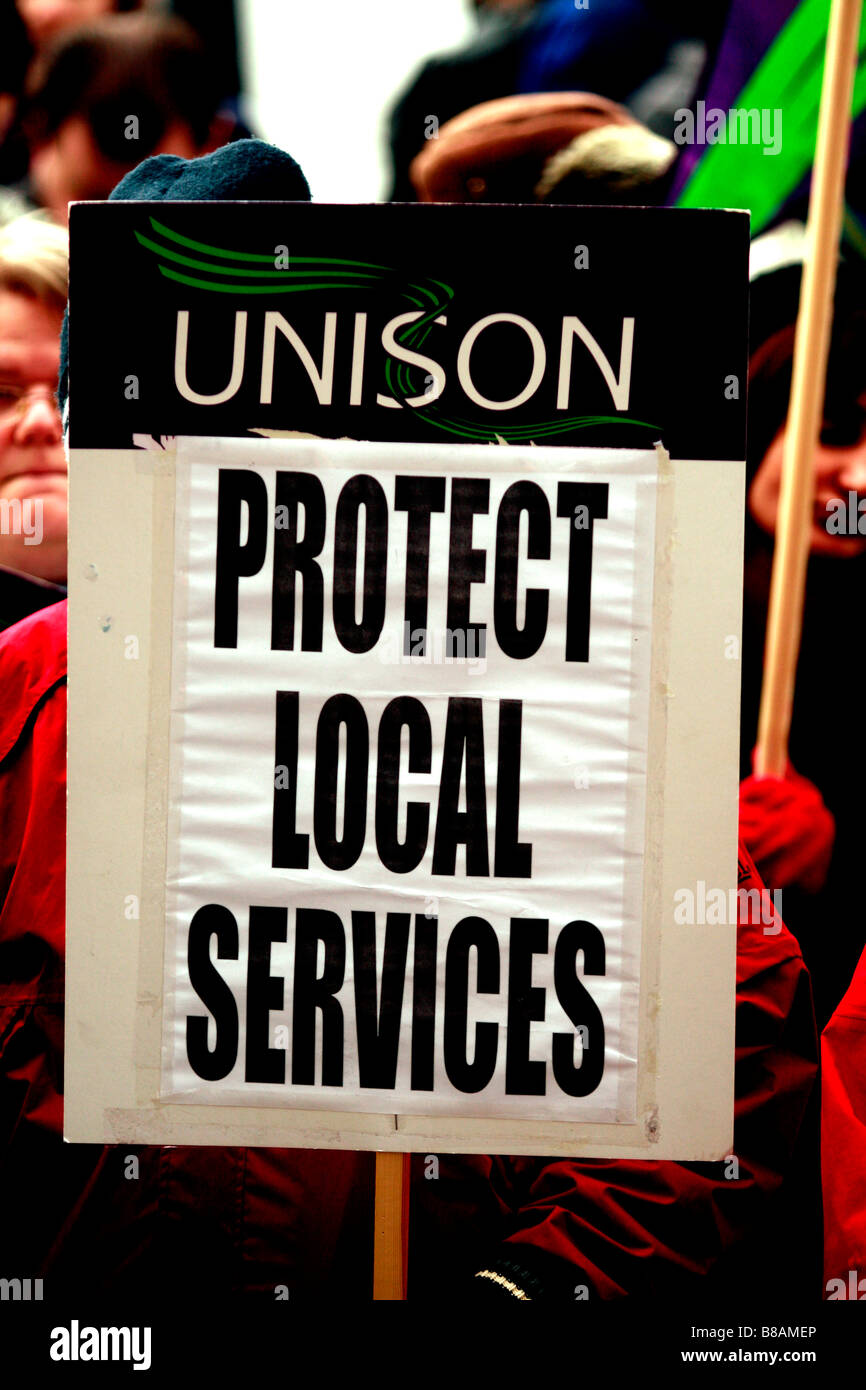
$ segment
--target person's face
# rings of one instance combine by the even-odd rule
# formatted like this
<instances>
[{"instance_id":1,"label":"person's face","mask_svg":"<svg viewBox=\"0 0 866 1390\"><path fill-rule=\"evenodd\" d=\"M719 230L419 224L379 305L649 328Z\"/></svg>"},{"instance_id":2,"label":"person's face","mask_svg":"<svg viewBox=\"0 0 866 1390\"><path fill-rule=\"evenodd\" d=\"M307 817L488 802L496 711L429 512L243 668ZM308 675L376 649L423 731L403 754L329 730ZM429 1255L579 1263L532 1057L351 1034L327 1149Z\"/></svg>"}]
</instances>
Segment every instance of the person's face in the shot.
<instances>
[{"instance_id":1,"label":"person's face","mask_svg":"<svg viewBox=\"0 0 866 1390\"><path fill-rule=\"evenodd\" d=\"M67 466L63 448L61 423L54 397L59 365L59 338L62 322L62 310L45 304L21 292L0 288L0 503L12 504L0 508L0 564L56 582L65 580L67 525Z\"/></svg>"},{"instance_id":2,"label":"person's face","mask_svg":"<svg viewBox=\"0 0 866 1390\"><path fill-rule=\"evenodd\" d=\"M866 553L866 535L850 526L851 513L849 494L855 493L853 515L866 533L866 425L856 442L838 448L819 442L814 459L815 492L810 535L811 553L842 557ZM782 461L786 431L784 427L776 435L757 472L748 493L748 503L752 516L765 531L775 534L781 484ZM838 515L843 517L842 528L836 523L828 530L828 522ZM845 502L844 514L837 506L827 506L835 501ZM864 504L862 512L857 511L862 498Z\"/></svg>"},{"instance_id":3,"label":"person's face","mask_svg":"<svg viewBox=\"0 0 866 1390\"><path fill-rule=\"evenodd\" d=\"M136 141L130 141L130 158L128 162L115 161L104 155L97 145L88 122L82 117L75 116L68 119L51 139L34 151L31 160L30 175L39 200L59 223L64 224L68 221L68 203L74 200L105 200L117 184L143 157L136 150ZM187 159L195 158L201 152L190 129L179 120L168 126L162 140L149 154L175 154Z\"/></svg>"},{"instance_id":4,"label":"person's face","mask_svg":"<svg viewBox=\"0 0 866 1390\"><path fill-rule=\"evenodd\" d=\"M87 23L105 14L113 12L115 8L114 0L17 0L17 9L36 50L60 31L73 26Z\"/></svg>"}]
</instances>

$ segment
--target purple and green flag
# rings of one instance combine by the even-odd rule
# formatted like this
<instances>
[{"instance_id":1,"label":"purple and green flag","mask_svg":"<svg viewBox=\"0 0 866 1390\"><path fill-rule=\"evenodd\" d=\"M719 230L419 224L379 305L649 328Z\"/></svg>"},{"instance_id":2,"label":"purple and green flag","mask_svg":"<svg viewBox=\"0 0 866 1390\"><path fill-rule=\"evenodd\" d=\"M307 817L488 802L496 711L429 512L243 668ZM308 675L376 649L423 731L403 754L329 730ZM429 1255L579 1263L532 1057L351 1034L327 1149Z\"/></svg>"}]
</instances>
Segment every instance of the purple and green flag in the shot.
<instances>
[{"instance_id":1,"label":"purple and green flag","mask_svg":"<svg viewBox=\"0 0 866 1390\"><path fill-rule=\"evenodd\" d=\"M689 118L683 117L678 134L684 146L674 177L669 201L680 207L750 207L753 235L787 216L805 217L816 138L830 0L732 0L723 35ZM860 29L852 108L853 122L846 191L845 236L864 255L866 246L866 10Z\"/></svg>"}]
</instances>

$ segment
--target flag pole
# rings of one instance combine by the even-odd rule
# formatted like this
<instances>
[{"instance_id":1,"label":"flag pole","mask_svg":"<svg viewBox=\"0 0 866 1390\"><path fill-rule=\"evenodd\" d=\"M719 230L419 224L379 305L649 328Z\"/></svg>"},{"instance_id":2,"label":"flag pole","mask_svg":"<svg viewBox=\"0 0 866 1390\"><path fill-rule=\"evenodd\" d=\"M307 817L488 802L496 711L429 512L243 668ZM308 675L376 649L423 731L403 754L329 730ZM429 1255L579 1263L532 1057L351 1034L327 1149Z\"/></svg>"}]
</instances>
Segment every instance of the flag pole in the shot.
<instances>
[{"instance_id":1,"label":"flag pole","mask_svg":"<svg viewBox=\"0 0 866 1390\"><path fill-rule=\"evenodd\" d=\"M806 250L795 340L791 397L785 438L770 599L755 769L757 776L784 776L801 630L812 509L814 500L813 457L820 433L844 195L853 82L857 56L862 0L832 0L807 225Z\"/></svg>"},{"instance_id":2,"label":"flag pole","mask_svg":"<svg viewBox=\"0 0 866 1390\"><path fill-rule=\"evenodd\" d=\"M399 1153L376 1153L374 1232L374 1269L373 1296L376 1301L405 1301L408 1255L410 1155Z\"/></svg>"}]
</instances>

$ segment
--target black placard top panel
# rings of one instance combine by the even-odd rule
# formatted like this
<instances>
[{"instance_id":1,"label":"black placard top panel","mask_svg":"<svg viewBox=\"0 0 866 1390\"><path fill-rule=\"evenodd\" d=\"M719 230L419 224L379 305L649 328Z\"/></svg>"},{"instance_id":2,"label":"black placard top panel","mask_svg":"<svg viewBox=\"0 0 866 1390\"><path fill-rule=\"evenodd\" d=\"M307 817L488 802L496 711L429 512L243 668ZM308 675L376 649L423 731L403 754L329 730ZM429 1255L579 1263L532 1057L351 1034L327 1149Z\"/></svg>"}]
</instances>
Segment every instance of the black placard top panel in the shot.
<instances>
[{"instance_id":1,"label":"black placard top panel","mask_svg":"<svg viewBox=\"0 0 866 1390\"><path fill-rule=\"evenodd\" d=\"M582 207L111 202L74 205L71 211L70 364L70 446L131 448L134 436L247 435L259 429L362 439L527 443L635 447L661 440L675 457L743 459L745 447L749 214L733 211Z\"/></svg>"}]
</instances>

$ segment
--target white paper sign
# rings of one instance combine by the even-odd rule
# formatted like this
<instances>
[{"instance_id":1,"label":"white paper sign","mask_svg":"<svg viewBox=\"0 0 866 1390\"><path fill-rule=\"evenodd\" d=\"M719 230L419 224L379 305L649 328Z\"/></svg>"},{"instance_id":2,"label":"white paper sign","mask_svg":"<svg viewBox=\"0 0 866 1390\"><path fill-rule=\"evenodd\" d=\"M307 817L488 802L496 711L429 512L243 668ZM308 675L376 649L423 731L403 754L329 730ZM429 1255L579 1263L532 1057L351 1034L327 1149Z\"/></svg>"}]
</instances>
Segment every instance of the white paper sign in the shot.
<instances>
[{"instance_id":1,"label":"white paper sign","mask_svg":"<svg viewBox=\"0 0 866 1390\"><path fill-rule=\"evenodd\" d=\"M652 451L199 439L179 441L167 889L166 996L162 1099L231 1105L624 1123L634 1122L657 459Z\"/></svg>"}]
</instances>

